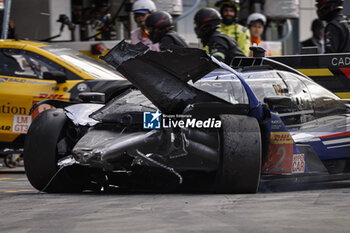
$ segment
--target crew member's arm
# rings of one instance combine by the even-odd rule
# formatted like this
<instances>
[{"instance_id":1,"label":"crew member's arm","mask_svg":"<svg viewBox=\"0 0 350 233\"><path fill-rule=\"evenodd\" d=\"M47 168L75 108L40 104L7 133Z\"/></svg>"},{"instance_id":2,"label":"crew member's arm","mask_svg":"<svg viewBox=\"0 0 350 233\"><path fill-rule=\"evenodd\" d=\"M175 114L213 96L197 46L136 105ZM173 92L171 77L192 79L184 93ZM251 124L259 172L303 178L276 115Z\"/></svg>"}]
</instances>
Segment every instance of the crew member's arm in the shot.
<instances>
[{"instance_id":1,"label":"crew member's arm","mask_svg":"<svg viewBox=\"0 0 350 233\"><path fill-rule=\"evenodd\" d=\"M225 62L226 56L229 50L229 46L228 46L227 42L220 38L217 38L216 41L213 41L211 42L206 46L204 48L209 54L217 59L222 62Z\"/></svg>"},{"instance_id":2,"label":"crew member's arm","mask_svg":"<svg viewBox=\"0 0 350 233\"><path fill-rule=\"evenodd\" d=\"M141 32L139 28L136 29L131 32L131 44L136 44L140 42L141 42L142 36L141 37Z\"/></svg>"},{"instance_id":3,"label":"crew member's arm","mask_svg":"<svg viewBox=\"0 0 350 233\"><path fill-rule=\"evenodd\" d=\"M340 38L341 36L341 34L338 28L335 26L331 24L328 24L325 30L325 36L324 34L325 44L325 53L337 53L342 52L340 47L341 43L341 40L346 38Z\"/></svg>"},{"instance_id":4,"label":"crew member's arm","mask_svg":"<svg viewBox=\"0 0 350 233\"><path fill-rule=\"evenodd\" d=\"M159 45L160 43L160 51L163 51L169 48L169 46L175 44L173 39L169 36L163 36L161 39Z\"/></svg>"},{"instance_id":5,"label":"crew member's arm","mask_svg":"<svg viewBox=\"0 0 350 233\"><path fill-rule=\"evenodd\" d=\"M231 62L226 59L230 60L235 57L237 56L242 57L246 56L238 46L234 40L235 45L230 46L228 42L228 41L223 38L219 37L212 41L208 44L207 49L205 48L208 52L208 53L216 58L220 61L225 62L226 60L228 61L226 62ZM227 58L227 55L228 57L230 52L231 57Z\"/></svg>"}]
</instances>

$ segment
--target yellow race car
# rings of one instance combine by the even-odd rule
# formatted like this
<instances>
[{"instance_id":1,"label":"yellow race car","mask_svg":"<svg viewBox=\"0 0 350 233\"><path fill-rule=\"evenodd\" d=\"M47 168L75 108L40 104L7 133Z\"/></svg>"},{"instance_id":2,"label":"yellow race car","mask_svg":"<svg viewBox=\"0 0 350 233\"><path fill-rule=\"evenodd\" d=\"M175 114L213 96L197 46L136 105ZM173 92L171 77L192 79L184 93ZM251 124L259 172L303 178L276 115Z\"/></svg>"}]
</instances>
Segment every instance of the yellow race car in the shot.
<instances>
[{"instance_id":1,"label":"yellow race car","mask_svg":"<svg viewBox=\"0 0 350 233\"><path fill-rule=\"evenodd\" d=\"M78 101L78 95L82 92L101 92L105 93L107 99L113 97L111 93L115 95L118 93L118 87L121 91L125 88L129 88L130 84L122 75L106 64L89 57L81 53L68 48L63 48L53 45L28 41L0 40L0 156L5 157L5 164L11 166L16 162L8 158L13 158L13 154L21 154L25 135L33 119L42 111L54 107L56 104L42 104L30 115L30 108L36 103L46 99L57 100L57 102L74 102Z\"/></svg>"}]
</instances>

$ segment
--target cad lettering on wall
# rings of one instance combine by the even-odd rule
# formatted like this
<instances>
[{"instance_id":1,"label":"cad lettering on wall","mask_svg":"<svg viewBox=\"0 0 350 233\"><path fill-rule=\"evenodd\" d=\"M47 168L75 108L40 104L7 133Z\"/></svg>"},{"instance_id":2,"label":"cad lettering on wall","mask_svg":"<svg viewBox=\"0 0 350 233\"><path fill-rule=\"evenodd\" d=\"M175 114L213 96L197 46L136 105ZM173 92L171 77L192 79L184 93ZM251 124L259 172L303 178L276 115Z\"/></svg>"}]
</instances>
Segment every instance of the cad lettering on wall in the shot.
<instances>
[{"instance_id":1,"label":"cad lettering on wall","mask_svg":"<svg viewBox=\"0 0 350 233\"><path fill-rule=\"evenodd\" d=\"M350 57L343 57L337 58L339 57L336 57L332 58L332 65L335 66L349 66L350 64Z\"/></svg>"}]
</instances>

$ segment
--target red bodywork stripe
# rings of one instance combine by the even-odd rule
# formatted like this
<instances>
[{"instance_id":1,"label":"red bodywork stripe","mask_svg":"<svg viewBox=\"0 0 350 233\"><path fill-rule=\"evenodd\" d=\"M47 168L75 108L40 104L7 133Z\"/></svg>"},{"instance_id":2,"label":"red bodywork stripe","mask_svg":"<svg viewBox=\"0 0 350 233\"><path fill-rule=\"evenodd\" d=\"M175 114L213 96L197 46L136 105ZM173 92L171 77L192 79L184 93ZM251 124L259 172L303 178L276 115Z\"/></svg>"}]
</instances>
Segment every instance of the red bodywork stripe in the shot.
<instances>
[{"instance_id":1,"label":"red bodywork stripe","mask_svg":"<svg viewBox=\"0 0 350 233\"><path fill-rule=\"evenodd\" d=\"M319 137L320 139L324 139L337 137L341 137L350 136L350 132L348 131L349 132L344 132L340 133L332 134Z\"/></svg>"}]
</instances>

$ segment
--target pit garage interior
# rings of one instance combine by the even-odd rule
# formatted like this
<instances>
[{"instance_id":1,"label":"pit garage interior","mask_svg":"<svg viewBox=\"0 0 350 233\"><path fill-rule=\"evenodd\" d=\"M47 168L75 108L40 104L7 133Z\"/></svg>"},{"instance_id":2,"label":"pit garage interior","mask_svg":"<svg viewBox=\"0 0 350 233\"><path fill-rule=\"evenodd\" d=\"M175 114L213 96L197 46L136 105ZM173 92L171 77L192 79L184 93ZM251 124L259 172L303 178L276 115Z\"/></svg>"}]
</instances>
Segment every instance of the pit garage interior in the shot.
<instances>
[{"instance_id":1,"label":"pit garage interior","mask_svg":"<svg viewBox=\"0 0 350 233\"><path fill-rule=\"evenodd\" d=\"M52 42L73 42L66 45L78 50L85 50L90 46L93 41L106 39L105 46L109 49L113 47L116 43L110 41L130 40L130 31L136 28L131 9L133 0L62 0L58 1L50 0L11 0L10 18L15 24L16 33L18 39L43 40L60 35L56 38L51 39ZM311 37L311 21L316 18L315 6L313 0L302 0L304 1L290 0L279 1L271 0L246 0L241 2L241 8L238 21L244 25L249 14L255 12L260 12L266 15L268 19L268 26L265 31L264 39L270 43L272 51L272 55L288 55L300 53L299 42ZM178 0L173 1L169 0L154 0L159 10L164 10L170 13L174 18L176 30L192 47L200 47L200 43L193 30L193 17L198 8L205 7L213 7L216 1L212 0L188 0L184 1ZM103 38L99 35L94 37L107 19L111 32L108 37ZM66 24L60 34L61 23L57 21L61 15L66 15L75 26L71 27ZM344 1L344 13L350 16L350 1Z\"/></svg>"}]
</instances>

